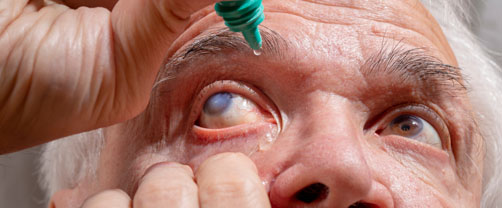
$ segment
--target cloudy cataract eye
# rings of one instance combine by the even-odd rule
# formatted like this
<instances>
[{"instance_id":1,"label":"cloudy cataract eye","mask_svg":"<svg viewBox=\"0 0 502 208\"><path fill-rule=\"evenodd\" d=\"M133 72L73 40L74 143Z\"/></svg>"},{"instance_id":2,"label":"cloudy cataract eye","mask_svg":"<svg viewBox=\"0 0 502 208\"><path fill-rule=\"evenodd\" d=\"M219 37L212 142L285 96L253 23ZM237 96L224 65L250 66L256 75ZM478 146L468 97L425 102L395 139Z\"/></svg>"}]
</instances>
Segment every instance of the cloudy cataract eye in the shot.
<instances>
[{"instance_id":1,"label":"cloudy cataract eye","mask_svg":"<svg viewBox=\"0 0 502 208\"><path fill-rule=\"evenodd\" d=\"M440 148L442 148L441 139L439 135L433 126L429 123L423 119L417 116L411 115L400 115L392 120L388 125L382 132L381 135L396 135L412 139Z\"/></svg>"},{"instance_id":2,"label":"cloudy cataract eye","mask_svg":"<svg viewBox=\"0 0 502 208\"><path fill-rule=\"evenodd\" d=\"M264 120L265 117L258 106L250 100L238 94L227 92L219 92L210 96L205 102L201 113L198 120L198 125L205 128L216 129L230 127L242 124L258 122Z\"/></svg>"},{"instance_id":3,"label":"cloudy cataract eye","mask_svg":"<svg viewBox=\"0 0 502 208\"><path fill-rule=\"evenodd\" d=\"M204 105L203 109L204 113L206 113L210 115L221 114L225 112L232 103L232 94L227 92L221 92L213 95L208 99Z\"/></svg>"}]
</instances>

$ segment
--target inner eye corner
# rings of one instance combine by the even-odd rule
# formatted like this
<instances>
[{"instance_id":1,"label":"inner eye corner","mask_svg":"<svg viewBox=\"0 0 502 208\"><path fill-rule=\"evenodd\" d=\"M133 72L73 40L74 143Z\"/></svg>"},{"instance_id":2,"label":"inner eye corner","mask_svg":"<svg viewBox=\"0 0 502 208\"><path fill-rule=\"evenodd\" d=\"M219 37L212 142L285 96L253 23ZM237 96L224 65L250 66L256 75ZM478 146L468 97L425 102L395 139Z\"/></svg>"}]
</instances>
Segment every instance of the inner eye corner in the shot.
<instances>
[{"instance_id":1,"label":"inner eye corner","mask_svg":"<svg viewBox=\"0 0 502 208\"><path fill-rule=\"evenodd\" d=\"M383 117L379 116L376 118L372 118L366 121L366 122L363 126L362 130L365 134L368 133L374 132L375 134L380 135L383 131L387 125L382 126L382 122L381 122Z\"/></svg>"},{"instance_id":2,"label":"inner eye corner","mask_svg":"<svg viewBox=\"0 0 502 208\"><path fill-rule=\"evenodd\" d=\"M375 135L376 134L380 136L382 133L384 129L383 128L379 128L375 131Z\"/></svg>"}]
</instances>

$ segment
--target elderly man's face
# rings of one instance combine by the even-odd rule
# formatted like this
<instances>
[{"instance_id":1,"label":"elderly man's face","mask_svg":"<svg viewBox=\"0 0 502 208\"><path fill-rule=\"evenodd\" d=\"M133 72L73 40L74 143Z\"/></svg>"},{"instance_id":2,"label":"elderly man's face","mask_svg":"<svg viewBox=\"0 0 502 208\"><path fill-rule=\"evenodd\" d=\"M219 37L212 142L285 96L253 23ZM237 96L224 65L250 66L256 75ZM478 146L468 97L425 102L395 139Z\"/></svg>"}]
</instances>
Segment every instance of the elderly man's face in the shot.
<instances>
[{"instance_id":1,"label":"elderly man's face","mask_svg":"<svg viewBox=\"0 0 502 208\"><path fill-rule=\"evenodd\" d=\"M133 120L105 129L106 140L98 170L98 181L84 181L78 188L83 195L110 188L120 188L131 194L135 192L138 181L149 166L162 161L174 161L190 165L195 170L209 156L223 152L243 152L255 162L273 205L280 206L310 205L315 206L346 207L358 201L381 206L412 207L477 207L480 199L482 160L482 142L473 122L465 92L455 58L439 27L419 1L264 1L266 19L261 28L265 41L262 55L256 57L238 35L224 30L223 21L209 8L198 12L192 24L174 44L169 54L174 54L166 68L162 70L152 93L151 104L143 114ZM312 184L324 184L329 190L326 197L310 203L296 194Z\"/></svg>"}]
</instances>

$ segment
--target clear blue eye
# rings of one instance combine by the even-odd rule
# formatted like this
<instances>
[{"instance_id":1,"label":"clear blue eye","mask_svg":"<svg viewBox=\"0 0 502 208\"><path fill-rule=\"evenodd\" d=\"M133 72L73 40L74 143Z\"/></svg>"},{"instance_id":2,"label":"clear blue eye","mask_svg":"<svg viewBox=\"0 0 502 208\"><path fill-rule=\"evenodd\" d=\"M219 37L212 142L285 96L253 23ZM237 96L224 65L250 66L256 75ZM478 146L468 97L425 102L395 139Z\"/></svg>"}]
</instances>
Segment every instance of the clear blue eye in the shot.
<instances>
[{"instance_id":1,"label":"clear blue eye","mask_svg":"<svg viewBox=\"0 0 502 208\"><path fill-rule=\"evenodd\" d=\"M201 127L213 129L224 128L249 123L255 123L269 119L271 115L262 111L254 102L240 95L228 92L219 92L210 96L205 102L201 113L196 124Z\"/></svg>"},{"instance_id":2,"label":"clear blue eye","mask_svg":"<svg viewBox=\"0 0 502 208\"><path fill-rule=\"evenodd\" d=\"M434 146L440 148L442 148L441 138L433 126L423 119L417 116L404 114L406 115L401 115L393 119L388 125L382 132L381 135L396 135L408 138Z\"/></svg>"},{"instance_id":3,"label":"clear blue eye","mask_svg":"<svg viewBox=\"0 0 502 208\"><path fill-rule=\"evenodd\" d=\"M203 110L206 113L211 115L220 114L226 111L228 108L232 103L232 94L228 92L220 92L215 94L208 98L208 99L204 105Z\"/></svg>"}]
</instances>

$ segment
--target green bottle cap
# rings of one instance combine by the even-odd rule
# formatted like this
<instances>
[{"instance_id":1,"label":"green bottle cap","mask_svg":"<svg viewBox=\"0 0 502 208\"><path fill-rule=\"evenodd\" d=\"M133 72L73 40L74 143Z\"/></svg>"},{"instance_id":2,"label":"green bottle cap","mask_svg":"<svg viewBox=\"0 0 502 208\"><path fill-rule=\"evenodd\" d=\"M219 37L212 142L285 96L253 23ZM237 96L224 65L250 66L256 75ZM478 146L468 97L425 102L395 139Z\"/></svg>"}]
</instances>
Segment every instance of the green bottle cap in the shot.
<instances>
[{"instance_id":1,"label":"green bottle cap","mask_svg":"<svg viewBox=\"0 0 502 208\"><path fill-rule=\"evenodd\" d=\"M216 13L220 16L225 20L225 24L231 31L236 32L242 32L245 39L251 48L255 50L259 50L262 45L262 41L258 26L264 19L262 0L243 0L239 1L227 1L216 3L215 7Z\"/></svg>"}]
</instances>

